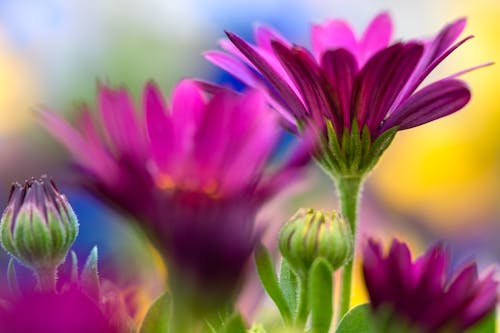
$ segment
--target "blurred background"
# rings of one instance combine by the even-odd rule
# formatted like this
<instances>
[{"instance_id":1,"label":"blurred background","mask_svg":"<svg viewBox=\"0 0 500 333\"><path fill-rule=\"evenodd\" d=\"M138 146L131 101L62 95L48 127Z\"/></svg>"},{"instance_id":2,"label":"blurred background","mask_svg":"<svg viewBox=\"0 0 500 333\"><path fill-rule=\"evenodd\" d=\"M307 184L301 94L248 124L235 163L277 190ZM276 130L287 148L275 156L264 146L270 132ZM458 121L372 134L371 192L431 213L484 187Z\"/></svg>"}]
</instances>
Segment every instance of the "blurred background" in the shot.
<instances>
[{"instance_id":1,"label":"blurred background","mask_svg":"<svg viewBox=\"0 0 500 333\"><path fill-rule=\"evenodd\" d=\"M238 83L199 56L205 50L214 49L224 30L230 30L251 39L253 23L258 22L269 23L294 42L308 45L310 22L319 22L331 17L347 19L360 33L372 17L382 10L388 10L394 19L396 39L432 36L445 24L459 17L468 16L468 24L465 33L476 36L444 62L436 76L443 76L486 61L500 62L500 0L391 1L345 0L186 0L182 1L148 0L71 1L67 0L0 0L0 202L6 203L10 183L45 174L54 177L68 196L80 219L81 229L75 248L82 262L93 245L99 246L102 276L116 280L123 287L142 286L133 296L140 317L141 310L161 289L165 273L157 256L138 231L123 223L126 219L93 199L68 181L68 158L64 150L36 123L36 109L46 107L62 113L71 119L76 104L84 101L94 105L97 80L128 86L138 99L144 81L154 78L166 94L178 79L195 76L239 87ZM433 242L444 241L450 245L455 265L474 257L484 267L494 264L500 257L500 150L500 68L498 64L468 74L463 77L472 87L473 101L459 113L424 126L399 133L369 179L363 195L361 218L360 243L370 234L384 240L396 237L409 241L418 254ZM273 234L298 207L337 208L336 198L331 184L319 170L311 167L310 178L264 210L265 221L273 224L267 236L268 245L272 246ZM6 254L0 253L0 287L6 272ZM355 291L355 302L367 299L359 279Z\"/></svg>"}]
</instances>

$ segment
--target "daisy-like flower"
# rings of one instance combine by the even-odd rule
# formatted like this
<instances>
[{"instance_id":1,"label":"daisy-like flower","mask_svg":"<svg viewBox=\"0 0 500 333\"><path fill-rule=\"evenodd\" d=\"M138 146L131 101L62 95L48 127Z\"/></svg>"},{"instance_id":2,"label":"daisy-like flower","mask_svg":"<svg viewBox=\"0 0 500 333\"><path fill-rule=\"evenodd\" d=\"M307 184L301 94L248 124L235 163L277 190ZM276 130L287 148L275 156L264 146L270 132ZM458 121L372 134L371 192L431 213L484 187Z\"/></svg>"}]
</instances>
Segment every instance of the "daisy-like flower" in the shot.
<instances>
[{"instance_id":1,"label":"daisy-like flower","mask_svg":"<svg viewBox=\"0 0 500 333\"><path fill-rule=\"evenodd\" d=\"M475 262L460 266L453 274L449 275L449 254L439 245L432 248L412 263L410 252L406 244L394 240L388 254L384 257L380 244L370 239L364 248L363 265L364 276L372 307L377 315L384 317L385 324L392 325L396 322L405 322L416 328L418 332L463 332L494 310L498 300L497 291L498 284L491 274L479 279Z\"/></svg>"},{"instance_id":2,"label":"daisy-like flower","mask_svg":"<svg viewBox=\"0 0 500 333\"><path fill-rule=\"evenodd\" d=\"M243 268L254 246L258 233L254 227L256 213L265 202L299 175L308 159L307 149L300 145L294 146L283 163L270 164L270 158L280 139L281 129L273 113L269 111L265 97L257 89L241 94L222 89L208 95L192 80L183 80L174 88L171 100L168 104L154 83L150 82L144 88L141 113L137 113L127 91L123 88L113 89L100 84L98 92L98 107L101 122L95 121L87 110L82 111L78 131L51 112L41 112L42 124L69 149L81 171L82 180L95 194L134 216L166 259L173 293L182 293L185 300L195 296L200 307L204 302L225 301L231 297L238 286Z\"/></svg>"},{"instance_id":3,"label":"daisy-like flower","mask_svg":"<svg viewBox=\"0 0 500 333\"><path fill-rule=\"evenodd\" d=\"M471 37L455 42L465 26L465 19L458 20L446 26L432 39L401 42L392 42L392 23L388 14L382 13L371 22L359 39L349 24L340 20L330 20L323 24L313 24L311 34L312 50L291 43L270 27L260 25L255 28L255 45L251 45L232 32L226 32L230 40L221 40L220 45L225 52L211 51L204 54L208 60L229 72L249 86L258 87L267 92L269 102L282 116L283 123L295 132L308 125L313 125L319 132L320 145L315 154L316 159L334 178L345 177L362 177L372 169L383 152L389 145L397 131L412 128L453 113L464 107L470 99L470 92L466 84L452 76L421 87L423 81L446 57Z\"/></svg>"}]
</instances>

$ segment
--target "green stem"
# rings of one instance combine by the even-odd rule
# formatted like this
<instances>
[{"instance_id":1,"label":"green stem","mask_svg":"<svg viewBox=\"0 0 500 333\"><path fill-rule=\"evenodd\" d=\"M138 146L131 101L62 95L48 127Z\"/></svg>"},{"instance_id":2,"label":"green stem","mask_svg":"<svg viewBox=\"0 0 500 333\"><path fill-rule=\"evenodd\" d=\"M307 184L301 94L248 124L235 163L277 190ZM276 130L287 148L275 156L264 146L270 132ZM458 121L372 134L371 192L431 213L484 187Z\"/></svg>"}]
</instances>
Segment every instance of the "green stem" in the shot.
<instances>
[{"instance_id":1,"label":"green stem","mask_svg":"<svg viewBox=\"0 0 500 333\"><path fill-rule=\"evenodd\" d=\"M354 248L355 250L357 225L357 212L360 194L360 191L363 181L361 177L339 177L336 181L340 202L341 213L348 222L351 228L353 236ZM339 304L338 320L340 320L350 307L350 301L352 281L352 277L354 254L353 258L344 266L342 271L340 301Z\"/></svg>"},{"instance_id":2,"label":"green stem","mask_svg":"<svg viewBox=\"0 0 500 333\"><path fill-rule=\"evenodd\" d=\"M52 293L56 291L57 271L57 267L46 267L40 268L35 269L35 272L37 280L37 287L40 292L47 292Z\"/></svg>"},{"instance_id":3,"label":"green stem","mask_svg":"<svg viewBox=\"0 0 500 333\"><path fill-rule=\"evenodd\" d=\"M307 291L308 284L307 277L301 276L298 277L299 287L299 294L297 311L295 320L295 324L297 328L302 328L305 326L309 312L308 295L308 289Z\"/></svg>"}]
</instances>

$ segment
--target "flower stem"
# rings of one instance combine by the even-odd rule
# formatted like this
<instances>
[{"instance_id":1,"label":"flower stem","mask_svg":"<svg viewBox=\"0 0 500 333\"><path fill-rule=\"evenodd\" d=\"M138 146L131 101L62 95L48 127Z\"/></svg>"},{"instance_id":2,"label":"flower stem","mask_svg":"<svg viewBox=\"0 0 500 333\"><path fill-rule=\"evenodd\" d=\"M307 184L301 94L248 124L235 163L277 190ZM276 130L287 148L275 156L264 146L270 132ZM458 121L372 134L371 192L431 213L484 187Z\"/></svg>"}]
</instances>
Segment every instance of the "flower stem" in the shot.
<instances>
[{"instance_id":1,"label":"flower stem","mask_svg":"<svg viewBox=\"0 0 500 333\"><path fill-rule=\"evenodd\" d=\"M40 292L49 292L51 293L56 291L57 271L57 267L46 267L40 268L35 269L35 272L37 280L37 287Z\"/></svg>"},{"instance_id":2,"label":"flower stem","mask_svg":"<svg viewBox=\"0 0 500 333\"><path fill-rule=\"evenodd\" d=\"M340 177L335 179L339 196L341 209L342 214L349 224L353 235L354 249L356 248L357 212L361 188L363 180L361 177L355 176L351 177ZM342 271L341 288L338 315L338 320L340 320L350 307L350 301L352 281L352 277L354 254L352 259L344 266Z\"/></svg>"}]
</instances>

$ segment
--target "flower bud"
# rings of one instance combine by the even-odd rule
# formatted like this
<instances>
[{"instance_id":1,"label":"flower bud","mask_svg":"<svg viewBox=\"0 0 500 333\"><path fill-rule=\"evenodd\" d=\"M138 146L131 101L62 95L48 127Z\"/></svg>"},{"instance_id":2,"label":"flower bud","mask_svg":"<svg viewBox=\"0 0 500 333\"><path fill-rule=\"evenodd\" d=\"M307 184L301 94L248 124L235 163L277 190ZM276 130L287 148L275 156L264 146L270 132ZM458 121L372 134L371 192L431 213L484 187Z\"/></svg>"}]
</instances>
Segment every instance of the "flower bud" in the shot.
<instances>
[{"instance_id":1,"label":"flower bud","mask_svg":"<svg viewBox=\"0 0 500 333\"><path fill-rule=\"evenodd\" d=\"M351 259L353 252L353 237L349 225L340 215L333 211L329 213L317 210L301 208L282 228L279 237L279 247L283 257L287 260L294 271L301 276L305 276L316 258L322 257L328 261L335 270Z\"/></svg>"},{"instance_id":2,"label":"flower bud","mask_svg":"<svg viewBox=\"0 0 500 333\"><path fill-rule=\"evenodd\" d=\"M8 203L0 222L0 240L3 248L24 265L38 272L46 270L55 270L63 261L78 232L78 224L76 216L65 196L60 193L52 180L49 180L45 175L38 179L32 179L25 182L23 187L16 182L12 185Z\"/></svg>"}]
</instances>

